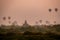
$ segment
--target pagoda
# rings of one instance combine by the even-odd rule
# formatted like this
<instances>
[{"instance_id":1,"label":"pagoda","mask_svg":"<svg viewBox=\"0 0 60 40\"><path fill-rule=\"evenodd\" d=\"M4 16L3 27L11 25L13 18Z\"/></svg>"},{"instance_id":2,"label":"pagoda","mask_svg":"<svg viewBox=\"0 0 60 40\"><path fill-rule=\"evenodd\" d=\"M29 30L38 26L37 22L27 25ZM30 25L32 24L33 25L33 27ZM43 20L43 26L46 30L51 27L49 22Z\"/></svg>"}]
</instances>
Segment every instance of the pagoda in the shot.
<instances>
[{"instance_id":1,"label":"pagoda","mask_svg":"<svg viewBox=\"0 0 60 40\"><path fill-rule=\"evenodd\" d=\"M29 27L30 26L27 22L27 21L26 19L23 25L23 27Z\"/></svg>"}]
</instances>

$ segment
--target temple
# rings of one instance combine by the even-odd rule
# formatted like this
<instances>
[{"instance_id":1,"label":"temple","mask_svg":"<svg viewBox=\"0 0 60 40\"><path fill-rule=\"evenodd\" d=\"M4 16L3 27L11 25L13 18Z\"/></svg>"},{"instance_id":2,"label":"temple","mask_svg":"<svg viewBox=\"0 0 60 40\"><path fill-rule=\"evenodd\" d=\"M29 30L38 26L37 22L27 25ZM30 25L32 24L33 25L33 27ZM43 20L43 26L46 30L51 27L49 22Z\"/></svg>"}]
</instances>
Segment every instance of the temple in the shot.
<instances>
[{"instance_id":1,"label":"temple","mask_svg":"<svg viewBox=\"0 0 60 40\"><path fill-rule=\"evenodd\" d=\"M27 22L27 21L26 19L23 25L23 27L27 27L30 26Z\"/></svg>"}]
</instances>

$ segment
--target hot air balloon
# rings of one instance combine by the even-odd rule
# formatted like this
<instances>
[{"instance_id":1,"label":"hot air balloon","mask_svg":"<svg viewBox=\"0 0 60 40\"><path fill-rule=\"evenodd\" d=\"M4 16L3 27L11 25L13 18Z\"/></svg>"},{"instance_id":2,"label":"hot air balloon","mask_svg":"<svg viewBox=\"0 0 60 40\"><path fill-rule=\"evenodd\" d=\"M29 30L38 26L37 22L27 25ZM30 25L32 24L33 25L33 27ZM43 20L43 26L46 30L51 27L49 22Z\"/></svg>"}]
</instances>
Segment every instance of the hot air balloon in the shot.
<instances>
[{"instance_id":1,"label":"hot air balloon","mask_svg":"<svg viewBox=\"0 0 60 40\"><path fill-rule=\"evenodd\" d=\"M51 10L53 9L49 9L49 12L53 11Z\"/></svg>"},{"instance_id":2,"label":"hot air balloon","mask_svg":"<svg viewBox=\"0 0 60 40\"><path fill-rule=\"evenodd\" d=\"M6 17L3 17L3 20L6 20Z\"/></svg>"},{"instance_id":3,"label":"hot air balloon","mask_svg":"<svg viewBox=\"0 0 60 40\"><path fill-rule=\"evenodd\" d=\"M54 24L56 24L56 21L54 21Z\"/></svg>"},{"instance_id":4,"label":"hot air balloon","mask_svg":"<svg viewBox=\"0 0 60 40\"><path fill-rule=\"evenodd\" d=\"M59 11L58 10L58 8L55 8L55 12Z\"/></svg>"},{"instance_id":5,"label":"hot air balloon","mask_svg":"<svg viewBox=\"0 0 60 40\"><path fill-rule=\"evenodd\" d=\"M9 21L11 18L12 17L8 17Z\"/></svg>"},{"instance_id":6,"label":"hot air balloon","mask_svg":"<svg viewBox=\"0 0 60 40\"><path fill-rule=\"evenodd\" d=\"M46 20L46 24L49 24L51 22L47 21Z\"/></svg>"},{"instance_id":7,"label":"hot air balloon","mask_svg":"<svg viewBox=\"0 0 60 40\"><path fill-rule=\"evenodd\" d=\"M38 22L36 20L36 25L38 25Z\"/></svg>"},{"instance_id":8,"label":"hot air balloon","mask_svg":"<svg viewBox=\"0 0 60 40\"><path fill-rule=\"evenodd\" d=\"M42 23L42 20L39 20L40 23Z\"/></svg>"},{"instance_id":9,"label":"hot air balloon","mask_svg":"<svg viewBox=\"0 0 60 40\"><path fill-rule=\"evenodd\" d=\"M39 20L40 24L42 24L42 20Z\"/></svg>"},{"instance_id":10,"label":"hot air balloon","mask_svg":"<svg viewBox=\"0 0 60 40\"><path fill-rule=\"evenodd\" d=\"M8 18L9 22L8 20L9 25L11 23L10 19L11 19L10 15Z\"/></svg>"}]
</instances>

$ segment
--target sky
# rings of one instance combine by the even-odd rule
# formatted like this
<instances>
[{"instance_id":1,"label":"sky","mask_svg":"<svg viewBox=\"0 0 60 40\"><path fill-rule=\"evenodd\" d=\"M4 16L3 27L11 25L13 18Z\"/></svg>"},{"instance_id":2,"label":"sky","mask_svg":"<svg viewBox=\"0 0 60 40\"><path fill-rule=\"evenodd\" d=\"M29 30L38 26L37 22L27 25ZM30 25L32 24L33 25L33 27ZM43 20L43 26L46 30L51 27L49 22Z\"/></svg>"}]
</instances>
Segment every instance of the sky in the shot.
<instances>
[{"instance_id":1,"label":"sky","mask_svg":"<svg viewBox=\"0 0 60 40\"><path fill-rule=\"evenodd\" d=\"M60 5L60 0L0 0L0 11L1 9L0 14L0 24L6 24L7 25L9 20L8 19L9 15L11 18L10 22L11 21L12 24L14 21L17 21L17 24L22 25L26 19L28 23L32 25L36 24L36 20L38 23L40 19L41 20L43 21L43 24L45 24L45 21L50 21L51 24L53 24L53 21L56 21L59 25L60 23L59 19L60 21L60 7L59 3ZM58 12L54 12L56 11L53 9L58 8ZM51 8L53 10L50 12L47 10L49 9ZM6 20L4 22L3 17L6 17ZM40 24L40 23L39 22L39 24Z\"/></svg>"}]
</instances>

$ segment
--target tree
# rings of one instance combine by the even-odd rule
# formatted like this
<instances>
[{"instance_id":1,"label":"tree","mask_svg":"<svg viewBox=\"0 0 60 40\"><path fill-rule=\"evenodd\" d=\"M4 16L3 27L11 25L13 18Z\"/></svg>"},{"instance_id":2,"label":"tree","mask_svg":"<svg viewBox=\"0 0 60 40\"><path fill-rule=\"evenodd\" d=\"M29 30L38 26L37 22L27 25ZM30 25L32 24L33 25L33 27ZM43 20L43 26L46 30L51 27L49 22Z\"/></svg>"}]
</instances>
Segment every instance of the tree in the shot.
<instances>
[{"instance_id":1,"label":"tree","mask_svg":"<svg viewBox=\"0 0 60 40\"><path fill-rule=\"evenodd\" d=\"M17 21L15 21L11 24L16 25L17 25Z\"/></svg>"}]
</instances>

